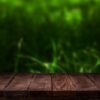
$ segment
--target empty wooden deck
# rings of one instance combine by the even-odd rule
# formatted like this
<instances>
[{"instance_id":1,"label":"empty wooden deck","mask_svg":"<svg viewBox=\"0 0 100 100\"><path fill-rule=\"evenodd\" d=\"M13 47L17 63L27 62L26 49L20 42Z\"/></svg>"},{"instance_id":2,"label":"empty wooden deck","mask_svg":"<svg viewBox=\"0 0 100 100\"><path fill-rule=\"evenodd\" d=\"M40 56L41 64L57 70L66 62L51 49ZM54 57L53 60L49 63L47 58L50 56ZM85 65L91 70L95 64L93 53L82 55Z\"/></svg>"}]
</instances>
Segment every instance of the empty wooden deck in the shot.
<instances>
[{"instance_id":1,"label":"empty wooden deck","mask_svg":"<svg viewBox=\"0 0 100 100\"><path fill-rule=\"evenodd\" d=\"M24 73L12 74L10 73L6 74L2 73L4 74L0 74L0 100L58 100L56 99L61 100L100 100L100 74L32 74Z\"/></svg>"}]
</instances>

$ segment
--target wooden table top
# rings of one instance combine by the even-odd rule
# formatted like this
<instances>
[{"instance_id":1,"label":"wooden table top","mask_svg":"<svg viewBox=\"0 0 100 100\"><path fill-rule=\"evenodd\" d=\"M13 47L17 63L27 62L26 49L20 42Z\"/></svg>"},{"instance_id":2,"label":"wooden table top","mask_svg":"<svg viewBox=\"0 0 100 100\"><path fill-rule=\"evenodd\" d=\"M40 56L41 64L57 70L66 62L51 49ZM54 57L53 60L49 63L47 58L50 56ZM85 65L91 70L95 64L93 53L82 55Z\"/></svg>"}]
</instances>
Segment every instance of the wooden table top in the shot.
<instances>
[{"instance_id":1,"label":"wooden table top","mask_svg":"<svg viewBox=\"0 0 100 100\"><path fill-rule=\"evenodd\" d=\"M100 94L100 74L34 74L24 73L14 74L8 73L10 74L0 74L0 95L4 94L7 95L27 95L29 93L30 95L34 95L33 94L38 96L45 95L43 96L54 95L56 96L60 95L67 96L72 94L73 95L79 95L83 93L85 93L85 95L90 94L88 95L93 95L95 96Z\"/></svg>"}]
</instances>

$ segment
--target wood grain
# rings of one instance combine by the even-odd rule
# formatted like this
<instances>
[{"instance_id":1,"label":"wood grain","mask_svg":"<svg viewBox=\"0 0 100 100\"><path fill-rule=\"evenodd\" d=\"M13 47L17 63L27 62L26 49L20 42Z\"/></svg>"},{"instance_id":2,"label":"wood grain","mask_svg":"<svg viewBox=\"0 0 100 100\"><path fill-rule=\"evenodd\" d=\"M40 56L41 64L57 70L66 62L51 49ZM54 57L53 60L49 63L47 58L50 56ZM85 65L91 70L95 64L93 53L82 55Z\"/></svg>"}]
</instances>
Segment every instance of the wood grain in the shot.
<instances>
[{"instance_id":1,"label":"wood grain","mask_svg":"<svg viewBox=\"0 0 100 100\"><path fill-rule=\"evenodd\" d=\"M6 87L5 90L6 91L26 91L28 88L30 84L32 78L32 74L27 74L23 73L21 74L17 74L10 84L8 84L10 85Z\"/></svg>"},{"instance_id":2,"label":"wood grain","mask_svg":"<svg viewBox=\"0 0 100 100\"><path fill-rule=\"evenodd\" d=\"M0 74L0 91L4 90L5 87L8 86L9 82L12 81L12 80L15 75L16 74L7 73L9 74L2 73L4 74Z\"/></svg>"},{"instance_id":3,"label":"wood grain","mask_svg":"<svg viewBox=\"0 0 100 100\"><path fill-rule=\"evenodd\" d=\"M53 89L53 91L67 91L71 89L72 87L71 82L69 78L68 74L55 74L57 75L52 75Z\"/></svg>"},{"instance_id":4,"label":"wood grain","mask_svg":"<svg viewBox=\"0 0 100 100\"><path fill-rule=\"evenodd\" d=\"M84 74L78 74L80 75L76 74L70 74L69 77L71 80L70 80L72 84L73 85L72 90L79 91L94 91L98 89L92 81Z\"/></svg>"},{"instance_id":5,"label":"wood grain","mask_svg":"<svg viewBox=\"0 0 100 100\"><path fill-rule=\"evenodd\" d=\"M97 97L99 96L95 94L99 93L95 91L99 90L98 89L96 85L95 87L95 85L86 75L82 74L57 74L52 76L53 84L53 95L55 96L59 96L61 97L66 96L64 97L74 98L72 97L76 98L80 96L84 96L83 97L85 96L90 97L88 96L89 94L92 98L94 93Z\"/></svg>"},{"instance_id":6,"label":"wood grain","mask_svg":"<svg viewBox=\"0 0 100 100\"><path fill-rule=\"evenodd\" d=\"M29 91L51 91L51 76L50 75L46 75L42 74L41 75L37 74L38 75L34 75L30 85L29 87Z\"/></svg>"},{"instance_id":7,"label":"wood grain","mask_svg":"<svg viewBox=\"0 0 100 100\"><path fill-rule=\"evenodd\" d=\"M91 74L93 75L89 74L87 75L91 81L95 84L95 87L96 85L99 91L100 89L100 74Z\"/></svg>"},{"instance_id":8,"label":"wood grain","mask_svg":"<svg viewBox=\"0 0 100 100\"><path fill-rule=\"evenodd\" d=\"M47 74L49 75L45 74L47 75L41 74L38 74L34 75L28 90L30 93L30 98L33 97L40 97L38 96L43 97L49 97L50 98L52 94L51 91L52 93L51 88L51 84L52 86L51 81L51 75Z\"/></svg>"},{"instance_id":9,"label":"wood grain","mask_svg":"<svg viewBox=\"0 0 100 100\"><path fill-rule=\"evenodd\" d=\"M54 99L63 100L100 100L100 74L51 74L53 75L47 74L34 74L20 73L15 75L11 74L0 74L0 100L36 100L56 100Z\"/></svg>"},{"instance_id":10,"label":"wood grain","mask_svg":"<svg viewBox=\"0 0 100 100\"><path fill-rule=\"evenodd\" d=\"M52 75L52 81L53 85L52 83L53 87L52 85L53 89L53 96L56 97L54 96L59 97L57 96L61 97L65 97L70 98L71 97L75 97L75 92L70 91L72 90L72 82L71 82L69 77L68 74L54 74L56 75Z\"/></svg>"},{"instance_id":11,"label":"wood grain","mask_svg":"<svg viewBox=\"0 0 100 100\"><path fill-rule=\"evenodd\" d=\"M86 75L82 74L61 74L63 75L59 74L57 75L53 75L53 91L86 91L84 90L88 91L97 90L98 89L95 85Z\"/></svg>"}]
</instances>

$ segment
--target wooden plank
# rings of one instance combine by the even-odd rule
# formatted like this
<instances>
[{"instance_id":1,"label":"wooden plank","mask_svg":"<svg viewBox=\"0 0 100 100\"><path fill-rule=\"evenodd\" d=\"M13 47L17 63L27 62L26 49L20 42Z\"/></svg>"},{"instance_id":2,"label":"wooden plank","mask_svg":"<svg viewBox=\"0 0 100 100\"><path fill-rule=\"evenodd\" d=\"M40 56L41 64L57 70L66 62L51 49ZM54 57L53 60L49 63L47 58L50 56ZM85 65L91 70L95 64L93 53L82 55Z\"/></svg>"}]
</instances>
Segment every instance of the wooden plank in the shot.
<instances>
[{"instance_id":1,"label":"wooden plank","mask_svg":"<svg viewBox=\"0 0 100 100\"><path fill-rule=\"evenodd\" d=\"M49 75L39 74L38 74L34 75L34 76L29 87L29 91L51 91L51 76Z\"/></svg>"},{"instance_id":2,"label":"wooden plank","mask_svg":"<svg viewBox=\"0 0 100 100\"><path fill-rule=\"evenodd\" d=\"M1 74L0 75L0 100L6 100L4 96L2 95L4 94L3 91L9 84L13 79L15 75L16 74L11 73L13 74L9 73L5 73L7 74L3 73Z\"/></svg>"},{"instance_id":3,"label":"wooden plank","mask_svg":"<svg viewBox=\"0 0 100 100\"><path fill-rule=\"evenodd\" d=\"M71 87L72 89L71 84L68 74L54 74L56 75L52 75L53 89L53 91L66 91L71 89Z\"/></svg>"},{"instance_id":4,"label":"wooden plank","mask_svg":"<svg viewBox=\"0 0 100 100\"><path fill-rule=\"evenodd\" d=\"M84 74L70 74L69 77L71 79L72 85L72 90L79 91L93 91L98 90L98 89L92 81Z\"/></svg>"},{"instance_id":5,"label":"wooden plank","mask_svg":"<svg viewBox=\"0 0 100 100\"><path fill-rule=\"evenodd\" d=\"M44 97L42 96L49 96L50 95L51 97L51 76L48 74L49 75L45 74L47 75L43 74L35 74L33 78L29 87L28 91L30 91L30 95L32 98L32 96L36 97L40 96Z\"/></svg>"},{"instance_id":6,"label":"wooden plank","mask_svg":"<svg viewBox=\"0 0 100 100\"><path fill-rule=\"evenodd\" d=\"M53 84L53 95L56 96L61 96L59 97L63 96L61 97L65 96L71 99L72 98L78 98L80 96L84 97L85 96L90 97L88 96L92 97L91 96L93 97L93 94L99 93L97 91L98 89L97 88L92 81L87 78L89 77L87 77L83 74L57 74L52 76Z\"/></svg>"},{"instance_id":7,"label":"wooden plank","mask_svg":"<svg viewBox=\"0 0 100 100\"><path fill-rule=\"evenodd\" d=\"M94 84L86 75L82 74L55 74L57 75L53 75L53 91L80 91L83 90L81 91L87 90L85 91L93 90L97 90L97 88Z\"/></svg>"},{"instance_id":8,"label":"wooden plank","mask_svg":"<svg viewBox=\"0 0 100 100\"><path fill-rule=\"evenodd\" d=\"M100 74L89 74L87 75L92 82L96 85L99 90L100 90Z\"/></svg>"},{"instance_id":9,"label":"wooden plank","mask_svg":"<svg viewBox=\"0 0 100 100\"><path fill-rule=\"evenodd\" d=\"M5 88L5 91L26 91L28 88L30 84L32 78L32 74L27 74L23 73L21 74L17 74L10 84Z\"/></svg>"},{"instance_id":10,"label":"wooden plank","mask_svg":"<svg viewBox=\"0 0 100 100\"><path fill-rule=\"evenodd\" d=\"M3 95L4 93L3 97L8 98L10 98L10 99L11 100L11 98L13 98L21 98L19 97L24 98L28 96L28 92L27 91L30 84L32 78L32 74L20 73L21 74L17 74L11 82L12 83L8 83L10 84L4 89L4 91Z\"/></svg>"},{"instance_id":11,"label":"wooden plank","mask_svg":"<svg viewBox=\"0 0 100 100\"><path fill-rule=\"evenodd\" d=\"M7 73L9 74L2 73L4 74L0 74L0 91L4 90L4 88L8 85L11 80L12 82L13 77L14 79L15 74Z\"/></svg>"},{"instance_id":12,"label":"wooden plank","mask_svg":"<svg viewBox=\"0 0 100 100\"><path fill-rule=\"evenodd\" d=\"M55 99L62 100L86 100L100 100L100 75L98 74L63 74L56 74L52 75L48 74L33 74L35 75L22 73L14 76L12 74L10 75L6 74L2 75L0 73L0 83L2 88L1 89L4 93L4 95L2 97L0 94L0 100L20 100L46 100L50 99L55 100Z\"/></svg>"},{"instance_id":13,"label":"wooden plank","mask_svg":"<svg viewBox=\"0 0 100 100\"><path fill-rule=\"evenodd\" d=\"M72 98L75 98L76 95L75 96L76 92L72 92L71 89L72 91L72 86L73 86L68 74L55 74L53 75L52 76L52 82L53 86L52 87L53 93L53 97L60 98L62 99L60 100L65 99L63 97L67 98L69 100ZM76 100L77 99L75 99L75 100Z\"/></svg>"}]
</instances>

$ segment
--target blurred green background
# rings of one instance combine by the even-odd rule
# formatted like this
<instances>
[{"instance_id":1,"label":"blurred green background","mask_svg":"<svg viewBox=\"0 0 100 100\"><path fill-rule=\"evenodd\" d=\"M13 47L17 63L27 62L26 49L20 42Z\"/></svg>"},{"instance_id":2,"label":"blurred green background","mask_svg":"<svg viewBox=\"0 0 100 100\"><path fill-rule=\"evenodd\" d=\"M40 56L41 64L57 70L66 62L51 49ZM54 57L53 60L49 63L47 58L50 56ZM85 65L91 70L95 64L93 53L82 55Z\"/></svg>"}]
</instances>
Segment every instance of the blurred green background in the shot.
<instances>
[{"instance_id":1,"label":"blurred green background","mask_svg":"<svg viewBox=\"0 0 100 100\"><path fill-rule=\"evenodd\" d=\"M0 0L0 72L20 72L43 73L65 73L69 72L78 73L95 73L100 72L100 45L99 47L100 39L100 0Z\"/></svg>"}]
</instances>

